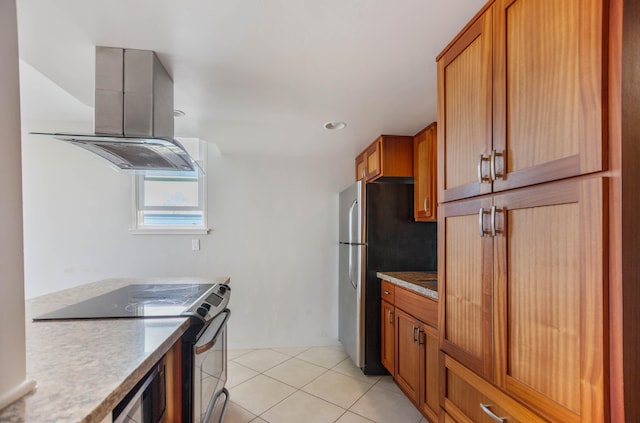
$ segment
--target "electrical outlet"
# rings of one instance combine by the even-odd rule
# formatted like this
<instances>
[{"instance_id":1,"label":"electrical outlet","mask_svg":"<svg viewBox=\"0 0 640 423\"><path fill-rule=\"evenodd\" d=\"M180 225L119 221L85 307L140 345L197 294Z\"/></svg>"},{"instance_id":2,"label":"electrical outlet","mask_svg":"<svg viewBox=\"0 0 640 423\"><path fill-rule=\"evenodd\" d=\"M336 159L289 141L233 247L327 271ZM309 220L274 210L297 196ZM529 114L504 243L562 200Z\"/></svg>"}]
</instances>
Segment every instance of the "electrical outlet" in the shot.
<instances>
[{"instance_id":1,"label":"electrical outlet","mask_svg":"<svg viewBox=\"0 0 640 423\"><path fill-rule=\"evenodd\" d=\"M200 250L200 240L198 239L192 239L191 248L192 246L192 251L196 251Z\"/></svg>"}]
</instances>

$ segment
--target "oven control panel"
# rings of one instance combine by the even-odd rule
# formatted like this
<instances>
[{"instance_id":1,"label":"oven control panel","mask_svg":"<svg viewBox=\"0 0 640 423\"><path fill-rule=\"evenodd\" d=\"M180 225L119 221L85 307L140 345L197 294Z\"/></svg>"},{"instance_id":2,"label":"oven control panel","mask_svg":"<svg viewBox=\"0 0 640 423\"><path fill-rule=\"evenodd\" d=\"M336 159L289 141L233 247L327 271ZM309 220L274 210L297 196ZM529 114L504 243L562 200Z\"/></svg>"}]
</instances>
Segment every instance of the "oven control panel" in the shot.
<instances>
[{"instance_id":1,"label":"oven control panel","mask_svg":"<svg viewBox=\"0 0 640 423\"><path fill-rule=\"evenodd\" d=\"M230 293L230 287L227 285L215 285L206 295L204 302L195 305L190 309L188 314L196 314L203 320L208 321L220 313L228 304Z\"/></svg>"}]
</instances>

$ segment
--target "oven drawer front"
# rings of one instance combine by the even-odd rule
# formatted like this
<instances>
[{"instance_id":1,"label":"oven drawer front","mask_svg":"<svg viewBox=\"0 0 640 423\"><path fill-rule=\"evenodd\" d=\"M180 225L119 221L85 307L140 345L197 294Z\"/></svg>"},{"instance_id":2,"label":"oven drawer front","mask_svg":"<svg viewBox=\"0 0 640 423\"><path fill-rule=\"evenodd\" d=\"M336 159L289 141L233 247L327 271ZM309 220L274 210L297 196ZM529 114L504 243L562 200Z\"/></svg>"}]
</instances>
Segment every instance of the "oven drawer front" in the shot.
<instances>
[{"instance_id":1,"label":"oven drawer front","mask_svg":"<svg viewBox=\"0 0 640 423\"><path fill-rule=\"evenodd\" d=\"M226 325L230 312L225 310L213 320L194 346L194 399L193 403L194 409L194 422L201 423L212 421L215 403L223 389L227 379L227 339Z\"/></svg>"}]
</instances>

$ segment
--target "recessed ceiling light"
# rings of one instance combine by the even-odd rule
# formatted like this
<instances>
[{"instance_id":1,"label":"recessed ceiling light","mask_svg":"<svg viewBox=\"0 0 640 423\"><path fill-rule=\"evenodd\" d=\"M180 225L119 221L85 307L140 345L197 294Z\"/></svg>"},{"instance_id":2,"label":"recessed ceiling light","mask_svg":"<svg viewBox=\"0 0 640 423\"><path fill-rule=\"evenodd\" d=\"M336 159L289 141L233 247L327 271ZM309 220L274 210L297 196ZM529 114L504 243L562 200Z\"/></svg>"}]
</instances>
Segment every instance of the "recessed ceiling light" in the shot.
<instances>
[{"instance_id":1,"label":"recessed ceiling light","mask_svg":"<svg viewBox=\"0 0 640 423\"><path fill-rule=\"evenodd\" d=\"M174 118L178 118L183 117L187 114L186 113L180 110L176 109L173 112Z\"/></svg>"},{"instance_id":2,"label":"recessed ceiling light","mask_svg":"<svg viewBox=\"0 0 640 423\"><path fill-rule=\"evenodd\" d=\"M329 130L338 130L342 129L346 127L346 123L341 121L331 121L324 124L324 128L328 129Z\"/></svg>"}]
</instances>

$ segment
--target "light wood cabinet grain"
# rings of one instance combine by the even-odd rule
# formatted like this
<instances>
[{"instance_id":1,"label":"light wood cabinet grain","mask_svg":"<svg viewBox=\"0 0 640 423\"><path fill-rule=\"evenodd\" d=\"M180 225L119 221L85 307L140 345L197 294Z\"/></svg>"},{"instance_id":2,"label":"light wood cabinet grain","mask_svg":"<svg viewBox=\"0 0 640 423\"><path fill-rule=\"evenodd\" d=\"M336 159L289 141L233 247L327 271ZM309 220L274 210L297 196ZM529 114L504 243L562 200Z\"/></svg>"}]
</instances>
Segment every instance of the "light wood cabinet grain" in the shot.
<instances>
[{"instance_id":1,"label":"light wood cabinet grain","mask_svg":"<svg viewBox=\"0 0 640 423\"><path fill-rule=\"evenodd\" d=\"M603 88L604 65L603 52L606 23L602 0L497 0L438 57L438 134L441 169L439 176L443 181L441 201L449 201L489 192L496 192L603 170L606 165L606 119L603 111L607 93Z\"/></svg>"},{"instance_id":2,"label":"light wood cabinet grain","mask_svg":"<svg viewBox=\"0 0 640 423\"><path fill-rule=\"evenodd\" d=\"M438 223L440 332L441 344L443 350L488 379L493 379L493 323L492 319L493 249L491 238L487 236L489 229L489 214L492 203L491 198L485 198L456 203L444 204L441 208L440 219Z\"/></svg>"},{"instance_id":3,"label":"light wood cabinet grain","mask_svg":"<svg viewBox=\"0 0 640 423\"><path fill-rule=\"evenodd\" d=\"M552 421L572 422L604 420L605 399L602 375L605 367L604 336L605 316L603 306L605 273L604 230L604 181L600 178L557 182L515 191L479 200L471 200L444 205L440 228L442 249L440 271L442 324L440 329L443 351Z\"/></svg>"},{"instance_id":4,"label":"light wood cabinet grain","mask_svg":"<svg viewBox=\"0 0 640 423\"><path fill-rule=\"evenodd\" d=\"M490 153L492 144L492 58L493 52L492 9L487 9L438 59L438 127L437 131L438 153L438 180L441 187L438 192L439 201L448 201L459 198L463 198L490 192L492 185L478 181L478 165L482 166L481 170L485 176L489 169L487 161L479 161L480 155L486 156Z\"/></svg>"},{"instance_id":5,"label":"light wood cabinet grain","mask_svg":"<svg viewBox=\"0 0 640 423\"><path fill-rule=\"evenodd\" d=\"M444 356L444 372L443 401L445 412L458 422L471 423L495 423L497 417L505 423L540 423L546 421L517 402L450 357Z\"/></svg>"}]
</instances>

